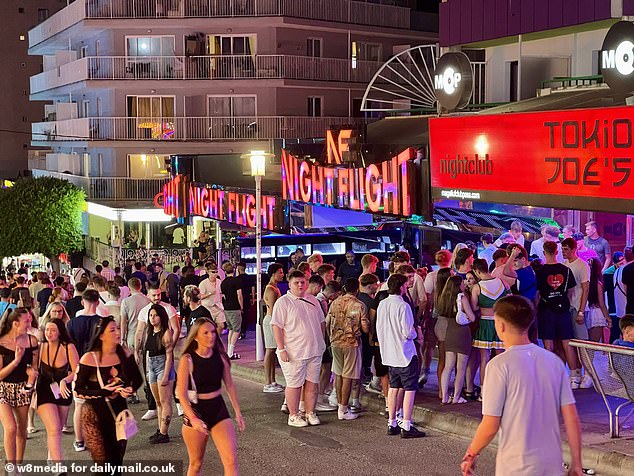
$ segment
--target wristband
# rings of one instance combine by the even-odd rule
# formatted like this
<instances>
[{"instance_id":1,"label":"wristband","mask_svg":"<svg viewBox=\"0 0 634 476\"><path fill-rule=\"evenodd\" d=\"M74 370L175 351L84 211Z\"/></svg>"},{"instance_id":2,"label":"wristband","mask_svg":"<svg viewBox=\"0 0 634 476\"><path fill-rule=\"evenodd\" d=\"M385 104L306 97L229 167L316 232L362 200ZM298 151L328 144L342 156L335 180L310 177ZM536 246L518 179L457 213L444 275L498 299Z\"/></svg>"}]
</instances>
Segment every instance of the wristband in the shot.
<instances>
[{"instance_id":1,"label":"wristband","mask_svg":"<svg viewBox=\"0 0 634 476\"><path fill-rule=\"evenodd\" d=\"M283 349L277 349L277 352L287 352L287 349L285 348L281 348Z\"/></svg>"}]
</instances>

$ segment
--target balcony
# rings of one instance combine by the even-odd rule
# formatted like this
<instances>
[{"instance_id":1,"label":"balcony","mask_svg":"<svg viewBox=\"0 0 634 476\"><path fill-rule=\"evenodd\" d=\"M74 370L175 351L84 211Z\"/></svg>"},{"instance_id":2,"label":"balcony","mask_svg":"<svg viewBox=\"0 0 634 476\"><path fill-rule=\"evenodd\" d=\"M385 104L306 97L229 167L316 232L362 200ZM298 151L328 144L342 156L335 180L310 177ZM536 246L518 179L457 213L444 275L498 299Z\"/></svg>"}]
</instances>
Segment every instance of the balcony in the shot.
<instances>
[{"instance_id":1,"label":"balcony","mask_svg":"<svg viewBox=\"0 0 634 476\"><path fill-rule=\"evenodd\" d=\"M29 44L31 48L72 26L86 19L167 19L190 18L224 18L282 16L324 21L403 29L410 29L410 12L409 8L350 0L133 0L77 0L34 28L29 33Z\"/></svg>"},{"instance_id":2,"label":"balcony","mask_svg":"<svg viewBox=\"0 0 634 476\"><path fill-rule=\"evenodd\" d=\"M124 177L90 177L80 176L44 170L32 170L33 177L39 177L44 176L57 178L67 180L83 190L86 194L87 200L110 201L125 201L134 202L153 201L157 193L162 190L163 185L168 182L168 178L150 178L144 179Z\"/></svg>"},{"instance_id":3,"label":"balcony","mask_svg":"<svg viewBox=\"0 0 634 476\"><path fill-rule=\"evenodd\" d=\"M329 127L356 124L366 122L364 118L330 117L270 116L266 117L96 117L32 123L32 139L35 144L57 141L194 141L200 142L217 141L287 139L322 138Z\"/></svg>"},{"instance_id":4,"label":"balcony","mask_svg":"<svg viewBox=\"0 0 634 476\"><path fill-rule=\"evenodd\" d=\"M356 61L356 67L352 69L350 60L346 59L297 56L287 55L215 55L213 56L169 56L151 57L109 56L87 57L65 64L31 77L31 94L86 80L229 80L252 79L282 79L368 83L383 63L370 61Z\"/></svg>"}]
</instances>

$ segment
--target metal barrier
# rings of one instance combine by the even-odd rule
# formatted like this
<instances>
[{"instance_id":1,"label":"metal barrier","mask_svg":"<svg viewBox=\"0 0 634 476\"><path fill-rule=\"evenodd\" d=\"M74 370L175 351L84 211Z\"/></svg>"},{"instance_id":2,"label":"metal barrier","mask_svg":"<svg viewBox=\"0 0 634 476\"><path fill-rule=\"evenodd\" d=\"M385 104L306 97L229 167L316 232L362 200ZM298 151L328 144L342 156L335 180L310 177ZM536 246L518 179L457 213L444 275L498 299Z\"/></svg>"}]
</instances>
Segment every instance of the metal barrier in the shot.
<instances>
[{"instance_id":1,"label":"metal barrier","mask_svg":"<svg viewBox=\"0 0 634 476\"><path fill-rule=\"evenodd\" d=\"M619 438L619 423L620 413L623 408L634 403L634 349L630 348L579 340L571 340L570 345L577 348L580 359L585 369L591 376L596 390L601 394L610 417L610 434L612 438ZM614 410L607 398L609 396L616 397L627 400L625 402L618 404Z\"/></svg>"}]
</instances>

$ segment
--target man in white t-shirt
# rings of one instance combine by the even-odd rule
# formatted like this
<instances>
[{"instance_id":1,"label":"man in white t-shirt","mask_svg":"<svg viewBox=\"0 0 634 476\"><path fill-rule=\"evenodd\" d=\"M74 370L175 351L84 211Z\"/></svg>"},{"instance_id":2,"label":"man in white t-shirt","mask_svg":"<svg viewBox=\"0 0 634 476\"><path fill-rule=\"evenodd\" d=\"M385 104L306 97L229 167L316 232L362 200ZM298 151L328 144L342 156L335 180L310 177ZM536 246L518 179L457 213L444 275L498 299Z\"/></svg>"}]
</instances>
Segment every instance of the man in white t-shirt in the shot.
<instances>
[{"instance_id":1,"label":"man in white t-shirt","mask_svg":"<svg viewBox=\"0 0 634 476\"><path fill-rule=\"evenodd\" d=\"M569 385L565 365L556 355L531 343L528 331L534 319L534 306L523 296L508 296L499 300L494 307L495 328L499 337L504 343L506 351L490 361L487 367L483 389L482 420L461 464L462 476L474 476L478 455L500 432L496 462L496 476L519 475L561 475L563 462L560 429L560 415L562 415L570 449L571 459L568 476L581 476L581 429L573 395Z\"/></svg>"},{"instance_id":2,"label":"man in white t-shirt","mask_svg":"<svg viewBox=\"0 0 634 476\"><path fill-rule=\"evenodd\" d=\"M325 317L320 305L315 297L306 292L307 284L304 274L300 271L295 271L289 274L289 292L275 301L272 312L271 324L277 347L277 356L287 384L285 392L286 400L289 411L288 425L295 427L320 424L320 420L314 412L317 398L322 356L326 347L324 339L325 331ZM304 401L306 413L306 420L299 413L299 405L302 388L304 389Z\"/></svg>"},{"instance_id":3,"label":"man in white t-shirt","mask_svg":"<svg viewBox=\"0 0 634 476\"><path fill-rule=\"evenodd\" d=\"M578 257L576 249L577 244L574 238L566 238L562 243L561 250L565 259L564 265L570 268L575 278L576 286L572 288L569 295L571 307L571 318L573 321L574 335L576 339L588 340L588 331L585 321L585 311L588 297L590 276L590 269L587 263L582 259ZM582 380L580 374L581 365L578 365L576 370L571 370L571 384L573 389L580 388L591 388L593 384L590 375L586 372Z\"/></svg>"}]
</instances>

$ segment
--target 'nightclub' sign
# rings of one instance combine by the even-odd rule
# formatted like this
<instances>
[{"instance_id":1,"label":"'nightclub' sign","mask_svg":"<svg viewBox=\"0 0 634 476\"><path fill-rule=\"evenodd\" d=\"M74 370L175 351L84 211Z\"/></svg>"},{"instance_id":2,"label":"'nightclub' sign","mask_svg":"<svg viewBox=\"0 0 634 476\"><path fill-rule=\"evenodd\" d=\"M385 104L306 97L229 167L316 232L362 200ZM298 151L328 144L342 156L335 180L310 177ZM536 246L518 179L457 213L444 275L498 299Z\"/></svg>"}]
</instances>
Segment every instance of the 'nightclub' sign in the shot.
<instances>
[{"instance_id":1,"label":"'nightclub' sign","mask_svg":"<svg viewBox=\"0 0 634 476\"><path fill-rule=\"evenodd\" d=\"M608 108L495 115L468 116L430 119L430 154L432 193L437 198L443 198L563 208L632 213L634 206L633 147L634 107L614 107Z\"/></svg>"}]
</instances>

